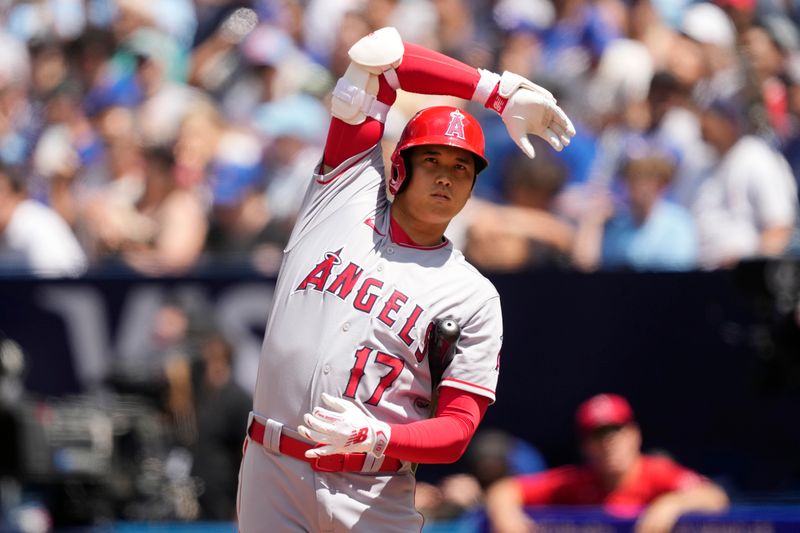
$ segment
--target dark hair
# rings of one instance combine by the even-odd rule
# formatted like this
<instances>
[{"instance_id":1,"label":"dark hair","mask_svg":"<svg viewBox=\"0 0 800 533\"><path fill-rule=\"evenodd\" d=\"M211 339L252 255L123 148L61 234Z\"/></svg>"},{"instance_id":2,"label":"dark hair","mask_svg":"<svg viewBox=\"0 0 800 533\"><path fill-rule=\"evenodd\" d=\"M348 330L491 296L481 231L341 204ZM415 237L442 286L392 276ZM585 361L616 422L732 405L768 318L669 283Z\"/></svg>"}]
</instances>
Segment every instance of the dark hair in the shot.
<instances>
[{"instance_id":1,"label":"dark hair","mask_svg":"<svg viewBox=\"0 0 800 533\"><path fill-rule=\"evenodd\" d=\"M228 367L232 367L234 363L235 355L233 346L227 338L221 334L217 333L213 333L204 339L203 344L203 352L204 358L219 356L224 360Z\"/></svg>"},{"instance_id":2,"label":"dark hair","mask_svg":"<svg viewBox=\"0 0 800 533\"><path fill-rule=\"evenodd\" d=\"M662 91L669 94L682 93L684 92L682 85L675 75L667 71L656 71L651 79L648 94L658 91Z\"/></svg>"},{"instance_id":3,"label":"dark hair","mask_svg":"<svg viewBox=\"0 0 800 533\"><path fill-rule=\"evenodd\" d=\"M170 147L157 145L143 147L143 154L146 161L151 164L156 168L166 173L172 173L175 165L175 156L173 151Z\"/></svg>"},{"instance_id":4,"label":"dark hair","mask_svg":"<svg viewBox=\"0 0 800 533\"><path fill-rule=\"evenodd\" d=\"M533 189L545 192L550 196L556 195L563 187L567 178L567 172L563 164L550 155L545 150L537 148L537 157L533 160L521 154L513 156L509 159L507 165L507 178L504 183L507 194L515 187L519 187L527 189Z\"/></svg>"},{"instance_id":5,"label":"dark hair","mask_svg":"<svg viewBox=\"0 0 800 533\"><path fill-rule=\"evenodd\" d=\"M6 164L0 161L0 179L7 181L13 192L18 194L26 192L26 182L20 170L15 167Z\"/></svg>"}]
</instances>

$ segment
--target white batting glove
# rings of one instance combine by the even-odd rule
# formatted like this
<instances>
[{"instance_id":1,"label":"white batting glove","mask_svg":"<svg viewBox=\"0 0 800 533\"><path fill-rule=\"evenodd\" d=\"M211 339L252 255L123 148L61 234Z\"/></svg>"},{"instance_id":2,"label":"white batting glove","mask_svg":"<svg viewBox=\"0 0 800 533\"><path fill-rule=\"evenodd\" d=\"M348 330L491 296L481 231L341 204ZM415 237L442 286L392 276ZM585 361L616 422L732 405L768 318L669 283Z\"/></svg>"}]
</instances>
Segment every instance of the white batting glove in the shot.
<instances>
[{"instance_id":1,"label":"white batting glove","mask_svg":"<svg viewBox=\"0 0 800 533\"><path fill-rule=\"evenodd\" d=\"M512 139L529 158L535 157L535 151L527 135L534 134L544 139L556 150L560 151L569 144L576 132L573 124L561 108L557 105L556 100L550 92L520 75L507 71L499 78L494 95L486 101L485 106L499 112ZM481 72L482 76L489 76Z\"/></svg>"},{"instance_id":2,"label":"white batting glove","mask_svg":"<svg viewBox=\"0 0 800 533\"><path fill-rule=\"evenodd\" d=\"M352 402L323 393L321 402L331 409L316 406L312 412L304 415L305 425L298 426L298 432L307 439L324 444L324 446L307 450L305 456L311 459L322 456L345 453L369 453L377 457L382 457L391 436L391 430L388 424L370 417Z\"/></svg>"}]
</instances>

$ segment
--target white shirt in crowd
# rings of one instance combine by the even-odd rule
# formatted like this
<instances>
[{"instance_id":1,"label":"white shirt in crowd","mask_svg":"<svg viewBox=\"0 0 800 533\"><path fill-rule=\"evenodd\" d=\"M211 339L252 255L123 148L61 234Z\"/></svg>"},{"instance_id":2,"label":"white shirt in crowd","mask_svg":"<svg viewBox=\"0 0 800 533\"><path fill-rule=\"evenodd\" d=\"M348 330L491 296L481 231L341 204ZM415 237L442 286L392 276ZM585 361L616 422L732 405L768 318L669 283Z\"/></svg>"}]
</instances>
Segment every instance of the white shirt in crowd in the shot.
<instances>
[{"instance_id":1,"label":"white shirt in crowd","mask_svg":"<svg viewBox=\"0 0 800 533\"><path fill-rule=\"evenodd\" d=\"M784 158L763 140L754 136L746 136L741 138L721 160L701 185L693 209L699 234L699 247L701 265L712 268L730 260L756 256L759 252L760 235L764 230L780 226L793 226L797 209L797 190L792 173Z\"/></svg>"},{"instance_id":2,"label":"white shirt in crowd","mask_svg":"<svg viewBox=\"0 0 800 533\"><path fill-rule=\"evenodd\" d=\"M53 209L33 200L24 200L16 208L5 230L0 236L0 270L30 271L36 275L45 277L78 276L86 270L88 261L85 254L67 223Z\"/></svg>"}]
</instances>

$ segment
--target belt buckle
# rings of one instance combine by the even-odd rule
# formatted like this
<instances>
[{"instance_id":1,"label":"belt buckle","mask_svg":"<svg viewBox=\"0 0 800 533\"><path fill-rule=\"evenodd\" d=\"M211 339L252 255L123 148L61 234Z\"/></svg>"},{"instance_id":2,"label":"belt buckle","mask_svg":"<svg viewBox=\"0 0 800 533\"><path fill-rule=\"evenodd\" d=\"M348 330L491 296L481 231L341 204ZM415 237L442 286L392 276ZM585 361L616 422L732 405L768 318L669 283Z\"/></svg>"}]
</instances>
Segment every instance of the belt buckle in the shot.
<instances>
[{"instance_id":1,"label":"belt buckle","mask_svg":"<svg viewBox=\"0 0 800 533\"><path fill-rule=\"evenodd\" d=\"M314 471L323 472L342 472L345 464L345 454L335 454L333 455L319 456L314 459L311 464Z\"/></svg>"}]
</instances>

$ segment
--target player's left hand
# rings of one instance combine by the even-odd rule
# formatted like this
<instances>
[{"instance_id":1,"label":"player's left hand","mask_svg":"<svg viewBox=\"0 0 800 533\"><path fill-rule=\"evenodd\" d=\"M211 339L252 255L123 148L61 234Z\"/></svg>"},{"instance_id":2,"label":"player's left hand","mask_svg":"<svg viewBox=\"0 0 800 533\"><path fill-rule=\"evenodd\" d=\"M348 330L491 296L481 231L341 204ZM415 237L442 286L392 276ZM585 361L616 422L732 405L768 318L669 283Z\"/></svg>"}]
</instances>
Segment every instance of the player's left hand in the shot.
<instances>
[{"instance_id":1,"label":"player's left hand","mask_svg":"<svg viewBox=\"0 0 800 533\"><path fill-rule=\"evenodd\" d=\"M391 436L391 430L388 424L370 417L352 402L323 393L321 402L330 409L318 406L304 416L305 425L298 426L298 432L306 438L325 445L305 451L305 456L312 459L321 456L345 453L370 453L378 457L382 457Z\"/></svg>"},{"instance_id":2,"label":"player's left hand","mask_svg":"<svg viewBox=\"0 0 800 533\"><path fill-rule=\"evenodd\" d=\"M534 134L544 139L556 150L560 151L569 144L576 131L571 121L559 106L551 93L542 87L519 75L506 71L501 77L498 88L498 94L508 100L501 114L502 119L511 137L524 153L532 159L535 155L535 151L527 135Z\"/></svg>"}]
</instances>

